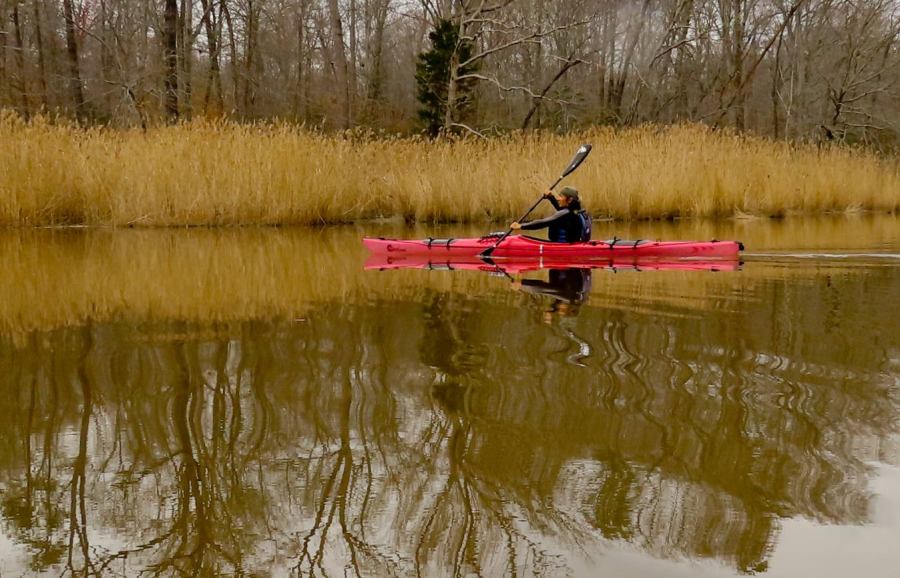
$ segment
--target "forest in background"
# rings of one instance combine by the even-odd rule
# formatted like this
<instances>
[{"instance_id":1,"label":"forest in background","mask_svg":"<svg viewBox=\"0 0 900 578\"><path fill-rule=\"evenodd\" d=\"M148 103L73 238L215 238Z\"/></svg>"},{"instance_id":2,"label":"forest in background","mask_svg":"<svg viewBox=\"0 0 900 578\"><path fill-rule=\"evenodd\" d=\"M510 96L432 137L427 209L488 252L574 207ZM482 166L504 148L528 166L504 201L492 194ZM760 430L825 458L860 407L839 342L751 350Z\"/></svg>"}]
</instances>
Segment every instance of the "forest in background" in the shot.
<instances>
[{"instance_id":1,"label":"forest in background","mask_svg":"<svg viewBox=\"0 0 900 578\"><path fill-rule=\"evenodd\" d=\"M225 117L241 120L280 119L329 130L359 127L403 133L418 132L435 121L440 129L487 134L525 127L567 131L598 124L625 126L647 123L700 122L794 140L863 143L883 149L894 148L900 136L900 2L893 0L0 0L0 106L16 110L23 118L45 113L118 126L145 126L199 116Z\"/></svg>"}]
</instances>

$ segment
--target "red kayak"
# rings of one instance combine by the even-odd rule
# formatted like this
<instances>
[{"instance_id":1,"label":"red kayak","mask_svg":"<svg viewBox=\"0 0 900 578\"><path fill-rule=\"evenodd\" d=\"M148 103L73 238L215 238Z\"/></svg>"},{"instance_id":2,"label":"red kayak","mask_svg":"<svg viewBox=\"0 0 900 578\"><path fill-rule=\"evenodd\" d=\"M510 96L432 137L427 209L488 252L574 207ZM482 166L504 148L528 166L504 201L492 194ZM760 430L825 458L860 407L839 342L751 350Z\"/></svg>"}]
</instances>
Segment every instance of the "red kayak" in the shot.
<instances>
[{"instance_id":1,"label":"red kayak","mask_svg":"<svg viewBox=\"0 0 900 578\"><path fill-rule=\"evenodd\" d=\"M620 261L631 260L696 258L705 259L736 259L743 248L741 243L733 241L656 241L642 240L630 241L615 239L607 241L591 241L583 243L556 243L522 235L513 235L503 240L490 255L490 259L537 258L582 259L612 259ZM447 257L475 257L496 243L497 236L477 238L405 240L379 238L364 238L363 242L373 255L414 255L433 256L437 260Z\"/></svg>"},{"instance_id":2,"label":"red kayak","mask_svg":"<svg viewBox=\"0 0 900 578\"><path fill-rule=\"evenodd\" d=\"M366 260L365 269L370 270L420 269L437 270L472 270L488 272L504 272L508 274L517 274L545 269L600 269L646 271L678 270L683 271L735 271L740 269L742 261L726 259L618 259L572 259L550 258L507 258L497 262L482 259L476 256L462 256L450 257L437 254L424 255L408 254L373 254Z\"/></svg>"}]
</instances>

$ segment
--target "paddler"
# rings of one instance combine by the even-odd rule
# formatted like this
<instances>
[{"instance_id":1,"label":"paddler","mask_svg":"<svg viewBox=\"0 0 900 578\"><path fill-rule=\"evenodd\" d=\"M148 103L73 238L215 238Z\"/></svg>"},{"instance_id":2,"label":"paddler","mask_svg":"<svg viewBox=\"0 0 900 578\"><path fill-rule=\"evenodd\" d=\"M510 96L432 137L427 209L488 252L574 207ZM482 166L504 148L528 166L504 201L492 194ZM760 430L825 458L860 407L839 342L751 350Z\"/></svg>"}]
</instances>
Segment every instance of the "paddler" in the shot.
<instances>
[{"instance_id":1,"label":"paddler","mask_svg":"<svg viewBox=\"0 0 900 578\"><path fill-rule=\"evenodd\" d=\"M514 222L509 226L513 230L531 230L548 229L548 239L552 242L570 243L585 242L590 240L591 229L589 216L582 208L578 192L574 187L566 186L556 194L549 190L543 194L556 209L556 213L546 218L523 223Z\"/></svg>"}]
</instances>

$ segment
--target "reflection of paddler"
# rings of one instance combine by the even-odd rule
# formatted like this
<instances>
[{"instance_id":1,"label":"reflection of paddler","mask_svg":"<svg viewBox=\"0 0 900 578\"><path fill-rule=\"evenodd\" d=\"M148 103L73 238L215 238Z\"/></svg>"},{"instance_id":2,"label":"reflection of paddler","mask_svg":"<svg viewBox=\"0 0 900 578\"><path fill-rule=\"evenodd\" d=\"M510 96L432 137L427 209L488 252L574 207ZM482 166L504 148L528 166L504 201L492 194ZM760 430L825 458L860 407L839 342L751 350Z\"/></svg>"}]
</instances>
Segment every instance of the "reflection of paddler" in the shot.
<instances>
[{"instance_id":1,"label":"reflection of paddler","mask_svg":"<svg viewBox=\"0 0 900 578\"><path fill-rule=\"evenodd\" d=\"M587 299L591 291L592 270L588 268L569 268L567 269L550 269L547 281L536 279L525 279L513 282L513 289L525 292L553 297L554 301L549 311L545 312L544 320L549 323L555 314L561 317L575 317L579 312L579 308Z\"/></svg>"},{"instance_id":2,"label":"reflection of paddler","mask_svg":"<svg viewBox=\"0 0 900 578\"><path fill-rule=\"evenodd\" d=\"M577 306L582 304L587 298L591 290L592 270L587 268L569 268L567 269L550 269L547 281L536 279L525 279L513 282L513 288L529 293L547 295L555 298L564 303Z\"/></svg>"},{"instance_id":3,"label":"reflection of paddler","mask_svg":"<svg viewBox=\"0 0 900 578\"><path fill-rule=\"evenodd\" d=\"M551 308L543 313L543 321L551 325L555 314L558 318L574 317L578 315L580 305L584 303L589 296L591 288L592 270L588 268L569 268L567 269L550 269L548 281L533 279L525 279L513 282L514 289L530 293L550 296L554 298ZM575 351L567 357L567 361L573 365L584 366L583 360L591 356L592 352L592 347L587 341L579 337L570 329L565 329L566 337L574 343Z\"/></svg>"}]
</instances>

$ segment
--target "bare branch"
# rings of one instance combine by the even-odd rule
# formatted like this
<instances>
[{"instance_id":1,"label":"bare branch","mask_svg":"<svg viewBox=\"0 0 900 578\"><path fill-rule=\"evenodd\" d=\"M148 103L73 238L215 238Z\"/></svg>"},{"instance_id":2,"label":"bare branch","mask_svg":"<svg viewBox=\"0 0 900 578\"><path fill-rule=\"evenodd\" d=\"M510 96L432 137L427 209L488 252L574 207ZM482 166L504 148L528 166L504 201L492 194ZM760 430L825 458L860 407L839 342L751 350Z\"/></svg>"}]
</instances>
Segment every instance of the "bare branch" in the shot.
<instances>
[{"instance_id":1,"label":"bare branch","mask_svg":"<svg viewBox=\"0 0 900 578\"><path fill-rule=\"evenodd\" d=\"M527 36L521 37L498 46L479 53L460 63L459 67L463 68L472 64L490 55L524 43L542 38L554 33L585 25L590 21L585 20L569 24L558 26L542 32L536 32Z\"/></svg>"}]
</instances>

